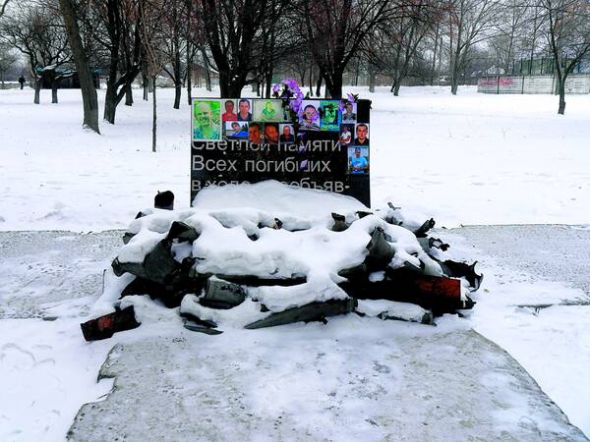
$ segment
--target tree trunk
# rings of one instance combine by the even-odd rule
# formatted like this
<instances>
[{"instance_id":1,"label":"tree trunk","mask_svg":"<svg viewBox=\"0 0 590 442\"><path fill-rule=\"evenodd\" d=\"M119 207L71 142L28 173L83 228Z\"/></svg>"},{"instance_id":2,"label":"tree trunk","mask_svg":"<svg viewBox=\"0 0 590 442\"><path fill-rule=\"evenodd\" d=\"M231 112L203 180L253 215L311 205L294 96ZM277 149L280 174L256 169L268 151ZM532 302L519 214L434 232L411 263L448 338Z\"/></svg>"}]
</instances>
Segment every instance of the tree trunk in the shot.
<instances>
[{"instance_id":1,"label":"tree trunk","mask_svg":"<svg viewBox=\"0 0 590 442\"><path fill-rule=\"evenodd\" d=\"M103 119L111 124L115 124L115 119L117 103L117 86L116 86L118 70L118 51L119 45L112 45L110 52L110 57L108 75L106 82L106 89Z\"/></svg>"},{"instance_id":2,"label":"tree trunk","mask_svg":"<svg viewBox=\"0 0 590 442\"><path fill-rule=\"evenodd\" d=\"M565 99L565 79L562 79L558 78L558 85L559 101L558 114L560 115L564 115L565 113L566 104Z\"/></svg>"},{"instance_id":3,"label":"tree trunk","mask_svg":"<svg viewBox=\"0 0 590 442\"><path fill-rule=\"evenodd\" d=\"M219 74L219 81L221 96L221 98L236 98L241 96L241 92L245 85L246 79L244 74L235 73L231 73L228 69L220 69ZM254 82L252 86L256 85L258 91L257 93L259 97L260 88L259 83Z\"/></svg>"},{"instance_id":4,"label":"tree trunk","mask_svg":"<svg viewBox=\"0 0 590 442\"><path fill-rule=\"evenodd\" d=\"M54 80L52 84L52 104L58 104L58 83L60 83L56 80Z\"/></svg>"},{"instance_id":5,"label":"tree trunk","mask_svg":"<svg viewBox=\"0 0 590 442\"><path fill-rule=\"evenodd\" d=\"M396 80L394 89L393 93L395 97L399 96L399 92L401 85L401 81L397 81Z\"/></svg>"},{"instance_id":6,"label":"tree trunk","mask_svg":"<svg viewBox=\"0 0 590 442\"><path fill-rule=\"evenodd\" d=\"M273 75L273 67L271 66L270 65L266 74L266 89L265 94L266 98L270 98L271 96L272 77Z\"/></svg>"},{"instance_id":7,"label":"tree trunk","mask_svg":"<svg viewBox=\"0 0 590 442\"><path fill-rule=\"evenodd\" d=\"M205 76L206 86L207 92L212 90L210 70L209 69L209 60L203 47L201 50L203 61L203 65ZM222 74L220 71L219 76L220 88L224 89L223 88L227 83L227 74L223 75L226 79L226 80L222 82ZM221 94L222 97L228 97L227 95L223 96L223 91L222 89Z\"/></svg>"},{"instance_id":8,"label":"tree trunk","mask_svg":"<svg viewBox=\"0 0 590 442\"><path fill-rule=\"evenodd\" d=\"M456 95L458 90L459 78L459 73L458 58L456 55L450 67L450 72L451 94Z\"/></svg>"},{"instance_id":9,"label":"tree trunk","mask_svg":"<svg viewBox=\"0 0 590 442\"><path fill-rule=\"evenodd\" d=\"M181 96L182 88L182 84L180 81L175 83L175 97L173 107L175 109L179 109L180 107Z\"/></svg>"},{"instance_id":10,"label":"tree trunk","mask_svg":"<svg viewBox=\"0 0 590 442\"><path fill-rule=\"evenodd\" d=\"M40 77L35 79L35 89L34 100L34 104L40 104L40 91L42 87L43 83L43 81L42 77Z\"/></svg>"},{"instance_id":11,"label":"tree trunk","mask_svg":"<svg viewBox=\"0 0 590 442\"><path fill-rule=\"evenodd\" d=\"M457 76L453 76L451 80L451 93L454 95L456 95L458 90L458 80Z\"/></svg>"},{"instance_id":12,"label":"tree trunk","mask_svg":"<svg viewBox=\"0 0 590 442\"><path fill-rule=\"evenodd\" d=\"M437 22L435 30L434 41L434 46L432 60L431 74L430 85L434 85L434 82L436 74L436 60L438 49L439 51L438 44L438 39L440 28L440 23Z\"/></svg>"},{"instance_id":13,"label":"tree trunk","mask_svg":"<svg viewBox=\"0 0 590 442\"><path fill-rule=\"evenodd\" d=\"M451 87L451 94L456 95L458 87L457 78L457 68L456 66L457 62L454 50L454 30L452 22L452 18L453 17L449 16L449 28L450 32L449 39L449 71Z\"/></svg>"},{"instance_id":14,"label":"tree trunk","mask_svg":"<svg viewBox=\"0 0 590 442\"><path fill-rule=\"evenodd\" d=\"M94 84L91 70L88 61L86 52L82 42L73 6L70 0L60 0L60 8L63 16L79 79L82 94L84 114L83 127L86 127L99 134L98 111L98 103L96 90Z\"/></svg>"},{"instance_id":15,"label":"tree trunk","mask_svg":"<svg viewBox=\"0 0 590 442\"><path fill-rule=\"evenodd\" d=\"M130 83L126 83L125 88L125 105L130 106L134 105L133 104L133 95L132 88Z\"/></svg>"},{"instance_id":16,"label":"tree trunk","mask_svg":"<svg viewBox=\"0 0 590 442\"><path fill-rule=\"evenodd\" d=\"M207 65L205 72L205 78L206 90L208 91L212 91L212 87L211 76L208 66Z\"/></svg>"},{"instance_id":17,"label":"tree trunk","mask_svg":"<svg viewBox=\"0 0 590 442\"><path fill-rule=\"evenodd\" d=\"M187 90L187 95L188 105L190 106L192 103L192 60L190 55L189 54L190 52L188 42L187 45L187 82L186 86Z\"/></svg>"},{"instance_id":18,"label":"tree trunk","mask_svg":"<svg viewBox=\"0 0 590 442\"><path fill-rule=\"evenodd\" d=\"M107 79L107 88L105 96L104 112L103 119L111 124L115 124L115 119L117 103L116 90L113 84L109 85L110 79Z\"/></svg>"},{"instance_id":19,"label":"tree trunk","mask_svg":"<svg viewBox=\"0 0 590 442\"><path fill-rule=\"evenodd\" d=\"M103 119L111 124L115 124L115 119L117 103L117 88L116 84L118 68L117 56L118 55L111 50L111 54L108 76L106 80L106 89Z\"/></svg>"},{"instance_id":20,"label":"tree trunk","mask_svg":"<svg viewBox=\"0 0 590 442\"><path fill-rule=\"evenodd\" d=\"M323 72L324 71L320 70L317 81L316 86L316 96L319 97L321 96L321 89L323 81Z\"/></svg>"},{"instance_id":21,"label":"tree trunk","mask_svg":"<svg viewBox=\"0 0 590 442\"><path fill-rule=\"evenodd\" d=\"M181 57L180 51L178 49L178 43L176 46L177 49L175 53L174 62L174 75L175 93L175 97L173 107L175 109L179 109L180 105L182 89L181 61L180 57Z\"/></svg>"},{"instance_id":22,"label":"tree trunk","mask_svg":"<svg viewBox=\"0 0 590 442\"><path fill-rule=\"evenodd\" d=\"M371 67L369 69L369 91L370 93L374 93L375 92L376 74L375 70Z\"/></svg>"},{"instance_id":23,"label":"tree trunk","mask_svg":"<svg viewBox=\"0 0 590 442\"><path fill-rule=\"evenodd\" d=\"M143 95L143 99L144 101L148 101L149 97L149 79L147 73L144 68L143 70L142 68L142 75Z\"/></svg>"},{"instance_id":24,"label":"tree trunk","mask_svg":"<svg viewBox=\"0 0 590 442\"><path fill-rule=\"evenodd\" d=\"M228 74L224 70L220 70L219 73L219 80L220 94L221 98L231 98L231 95L229 95L229 89Z\"/></svg>"},{"instance_id":25,"label":"tree trunk","mask_svg":"<svg viewBox=\"0 0 590 442\"><path fill-rule=\"evenodd\" d=\"M152 80L153 82L153 112L152 135L152 152L156 152L157 140L157 112L156 91L157 87L156 86L156 76L154 76Z\"/></svg>"},{"instance_id":26,"label":"tree trunk","mask_svg":"<svg viewBox=\"0 0 590 442\"><path fill-rule=\"evenodd\" d=\"M191 27L187 25L187 35L185 36L186 42L186 68L187 82L186 86L187 90L187 99L189 107L192 103L192 61L193 51L191 43ZM192 16L192 8L193 4L192 0L187 1L187 11L186 15L190 23Z\"/></svg>"},{"instance_id":27,"label":"tree trunk","mask_svg":"<svg viewBox=\"0 0 590 442\"><path fill-rule=\"evenodd\" d=\"M335 70L326 76L326 87L329 93L329 96L333 99L342 99L343 75L343 71L339 70Z\"/></svg>"}]
</instances>

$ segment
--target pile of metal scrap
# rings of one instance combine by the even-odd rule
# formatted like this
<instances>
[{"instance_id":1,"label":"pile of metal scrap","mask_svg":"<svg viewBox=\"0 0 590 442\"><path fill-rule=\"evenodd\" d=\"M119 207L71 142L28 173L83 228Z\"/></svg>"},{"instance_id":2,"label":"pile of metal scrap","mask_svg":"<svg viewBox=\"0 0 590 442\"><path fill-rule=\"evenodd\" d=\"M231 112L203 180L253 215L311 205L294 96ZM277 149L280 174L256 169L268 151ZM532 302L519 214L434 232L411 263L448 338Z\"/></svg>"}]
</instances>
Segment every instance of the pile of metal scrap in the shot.
<instances>
[{"instance_id":1,"label":"pile of metal scrap","mask_svg":"<svg viewBox=\"0 0 590 442\"><path fill-rule=\"evenodd\" d=\"M245 324L243 328L252 329L279 325L302 321L326 321L327 317L354 312L362 316L368 315L386 319L394 319L433 324L436 316L473 308L474 304L468 293L479 289L483 276L475 273L475 265L438 258L450 245L428 235L436 223L431 219L416 227L406 226L395 216L399 208L391 206L386 213L357 212L356 217L348 222L344 215L333 213L332 232L346 232L353 223L368 216L377 216L388 224L403 227L412 232L426 255L440 266L442 274L434 275L427 272L425 260L404 261L402 265L391 266L396 254L391 239L383 228L375 227L366 246L364 262L350 268L338 269L339 282L333 289L336 295L331 298L274 310L256 295L264 288L291 287L295 297L298 289L306 290L306 275L294 274L289 277L270 274L264 277L245 274L231 274L227 272L199 273L195 267L199 257L185 251L180 260L178 250L190 250L200 234L195 228L181 221L172 222L165 237L156 243L141 262L127 262L119 256L112 261L112 268L117 277L129 272L136 277L121 293L121 298L130 295L148 295L171 308L180 307L179 313L186 318L185 328L214 335L221 332L216 321L199 313L206 309L231 310L246 302L255 302L262 315ZM128 308L110 314L108 319L96 318L81 325L87 340L103 339L112 336L113 332L134 328L140 325ZM275 217L273 222L258 228L285 229L283 222ZM378 304L368 308L369 300L390 300L388 305ZM126 244L134 235L128 232L123 239ZM415 306L410 310L403 308L408 302ZM256 235L252 235L251 240L257 241Z\"/></svg>"}]
</instances>

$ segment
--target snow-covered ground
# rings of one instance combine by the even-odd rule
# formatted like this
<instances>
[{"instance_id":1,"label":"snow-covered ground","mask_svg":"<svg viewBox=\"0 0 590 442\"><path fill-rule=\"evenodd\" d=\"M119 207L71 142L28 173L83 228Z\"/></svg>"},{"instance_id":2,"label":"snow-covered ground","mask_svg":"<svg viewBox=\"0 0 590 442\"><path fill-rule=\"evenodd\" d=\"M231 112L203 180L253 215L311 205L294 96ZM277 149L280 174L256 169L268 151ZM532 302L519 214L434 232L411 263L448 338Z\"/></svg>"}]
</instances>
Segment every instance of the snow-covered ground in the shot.
<instances>
[{"instance_id":1,"label":"snow-covered ground","mask_svg":"<svg viewBox=\"0 0 590 442\"><path fill-rule=\"evenodd\" d=\"M349 88L372 101L372 206L383 207L389 200L418 220L435 217L438 227L498 224L571 224L586 232L590 227L590 96L570 96L565 117L556 115L556 96L501 96L477 94L473 88L462 89L456 98L445 88L404 88L400 97L393 98L384 87L371 95L363 88ZM101 125L102 136L81 130L81 102L78 91L60 91L60 105L49 104L49 91L44 91L43 105L32 105L32 90L0 90L0 231L65 230L81 232L126 228L139 209L151 206L157 190L172 190L176 195L176 208L189 206L189 111L184 101L180 110L171 109L172 90L160 91L159 138L158 153L151 153L151 103L139 101L132 107L119 106L116 126ZM94 384L98 369L114 342L83 343L77 325L91 307L101 288L88 289L88 296L75 295L52 298L71 285L67 256L76 261L76 250L69 250L64 261L35 257L35 243L10 250L7 233L0 236L0 264L12 267L9 276L0 277L0 390L9 394L0 395L0 440L62 440L80 404L103 396L111 385ZM535 316L514 305L589 300L583 289L564 285L559 275L552 275L553 281L538 280L533 272L489 255L483 257L484 286L472 317L461 321L460 327L471 327L502 346L526 368L575 424L590 436L590 384L586 375L590 360L589 306L552 307ZM471 248L469 242L457 241L456 256L469 260L478 259L485 252ZM97 274L109 264L106 258L76 263L84 274ZM36 284L34 276L23 283L18 274L29 277L37 271L54 277L57 288ZM590 252L582 250L575 256L582 269L589 270ZM558 263L569 259L549 248L543 252ZM59 315L57 322L16 318ZM11 258L28 254L38 268L26 268L26 260ZM199 89L194 96L216 95ZM68 233L59 240L68 243Z\"/></svg>"},{"instance_id":2,"label":"snow-covered ground","mask_svg":"<svg viewBox=\"0 0 590 442\"><path fill-rule=\"evenodd\" d=\"M373 100L371 161L372 204L377 205L389 201L424 218L434 216L440 226L452 227L461 224L563 223L587 224L590 216L590 152L587 147L590 133L590 96L568 96L566 116L557 116L557 96L510 96L477 94L474 88L462 89L457 97L451 96L447 88L403 88L402 96L395 98L383 88L373 95L362 88L349 89ZM1 177L0 230L66 229L80 231L125 227L140 207L150 207L157 190L172 189L179 207L189 205L189 150L190 122L188 106L184 100L180 110L171 109L171 90L163 90L160 106L158 153L151 153L151 104L138 100L133 107L119 106L115 125L101 124L102 136L81 132L81 105L78 91L60 91L60 105L51 105L49 91L44 91L42 105L32 106L31 90L0 91ZM206 90L196 90L194 96L205 96Z\"/></svg>"}]
</instances>

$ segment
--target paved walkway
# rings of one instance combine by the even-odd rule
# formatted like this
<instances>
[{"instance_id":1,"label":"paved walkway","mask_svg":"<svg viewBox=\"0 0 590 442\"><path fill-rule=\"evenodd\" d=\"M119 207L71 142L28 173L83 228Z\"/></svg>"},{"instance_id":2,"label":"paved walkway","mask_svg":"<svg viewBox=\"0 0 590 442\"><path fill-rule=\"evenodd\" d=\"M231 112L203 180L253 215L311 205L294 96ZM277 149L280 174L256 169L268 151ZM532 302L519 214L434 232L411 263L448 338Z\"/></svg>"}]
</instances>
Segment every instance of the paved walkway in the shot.
<instances>
[{"instance_id":1,"label":"paved walkway","mask_svg":"<svg viewBox=\"0 0 590 442\"><path fill-rule=\"evenodd\" d=\"M433 327L389 321L378 321L353 315L333 319L327 324L293 325L257 331L229 330L216 337L186 331L176 323L124 333L101 370L101 376L115 377L115 388L105 401L86 405L79 411L68 437L75 441L314 440L422 440L435 441L468 440L587 441L583 434L569 423L559 408L542 392L534 380L504 350L457 322L450 326ZM120 244L121 231L84 235L67 232L0 232L0 263L3 273L0 289L0 319L53 317L55 304L80 299L73 321L79 322L101 290L102 270L109 265ZM514 238L528 237L516 228L471 228L452 232L476 240L478 247L503 259L517 258L519 264L550 279L571 274L572 283L587 291L586 281L575 276L584 270L583 256L574 256L574 269L569 263L550 269L561 246L569 254L568 237L580 254L590 249L589 230L566 231L561 239L557 227L535 227L546 240L547 259L543 261L522 256L536 256L541 243L528 228L531 240L511 252Z\"/></svg>"},{"instance_id":2,"label":"paved walkway","mask_svg":"<svg viewBox=\"0 0 590 442\"><path fill-rule=\"evenodd\" d=\"M492 257L498 262L502 262L506 265L513 266L527 273L531 278L552 281L558 281L581 290L587 295L586 304L590 304L590 226L540 225L516 225L514 226L472 226L449 230L449 232L458 234L479 250Z\"/></svg>"}]
</instances>

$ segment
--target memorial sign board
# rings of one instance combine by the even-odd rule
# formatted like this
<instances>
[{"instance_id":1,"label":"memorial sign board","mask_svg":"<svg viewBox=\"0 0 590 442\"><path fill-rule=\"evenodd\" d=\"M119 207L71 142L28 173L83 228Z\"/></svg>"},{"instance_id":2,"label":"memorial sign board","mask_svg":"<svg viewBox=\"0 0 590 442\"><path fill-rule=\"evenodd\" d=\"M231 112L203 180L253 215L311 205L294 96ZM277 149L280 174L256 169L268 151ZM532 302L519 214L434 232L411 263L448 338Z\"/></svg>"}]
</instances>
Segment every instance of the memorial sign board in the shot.
<instances>
[{"instance_id":1,"label":"memorial sign board","mask_svg":"<svg viewBox=\"0 0 590 442\"><path fill-rule=\"evenodd\" d=\"M208 186L244 183L254 183L269 179L273 179L296 187L321 189L352 196L370 207L370 100L360 100L353 102L323 99L306 99L301 102L295 122L282 99L237 98L233 99L198 98L193 100L192 109L191 152L191 202L199 191Z\"/></svg>"}]
</instances>

